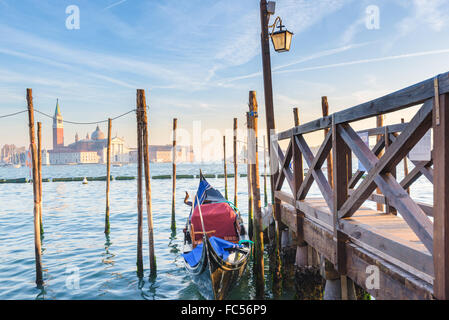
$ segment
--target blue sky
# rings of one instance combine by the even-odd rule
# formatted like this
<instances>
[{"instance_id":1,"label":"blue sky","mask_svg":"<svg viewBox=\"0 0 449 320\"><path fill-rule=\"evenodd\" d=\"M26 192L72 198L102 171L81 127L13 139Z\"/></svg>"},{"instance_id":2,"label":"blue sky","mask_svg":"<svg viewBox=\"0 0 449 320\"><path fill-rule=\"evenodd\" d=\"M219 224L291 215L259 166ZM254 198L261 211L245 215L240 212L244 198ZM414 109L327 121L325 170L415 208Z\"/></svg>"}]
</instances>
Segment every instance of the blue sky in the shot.
<instances>
[{"instance_id":1,"label":"blue sky","mask_svg":"<svg viewBox=\"0 0 449 320\"><path fill-rule=\"evenodd\" d=\"M25 88L33 88L36 108L53 114L58 97L64 118L73 121L95 121L120 114L134 108L136 88L147 89L147 102L150 106L151 144L170 143L172 117L179 117L179 126L192 131L193 121L201 120L202 129L217 128L223 132L231 127L233 118L238 116L240 125L244 125L249 90L257 90L261 116L261 126L265 124L260 48L259 0L150 0L43 1L25 0L0 0L0 115L25 109ZM449 70L449 1L445 0L278 0L276 15L280 15L288 29L295 33L291 53L272 54L276 122L279 129L283 130L293 126L292 107L299 107L302 123L320 117L322 95L327 95L333 112L367 101ZM28 144L25 114L12 119L0 120L0 145L7 143ZM132 115L114 123L114 135L125 136L130 146L135 145L135 119ZM370 4L380 8L380 30L368 30L365 25L366 9ZM77 5L80 9L80 30L68 30L65 25L68 5ZM83 137L95 130L95 125L80 127L65 125L66 143L72 142L76 131ZM51 121L37 116L43 122L45 145L51 147ZM412 115L407 114L387 116L387 122L397 122L401 116L409 120ZM312 137L312 143L318 143L317 138ZM375 125L373 121L361 125Z\"/></svg>"}]
</instances>

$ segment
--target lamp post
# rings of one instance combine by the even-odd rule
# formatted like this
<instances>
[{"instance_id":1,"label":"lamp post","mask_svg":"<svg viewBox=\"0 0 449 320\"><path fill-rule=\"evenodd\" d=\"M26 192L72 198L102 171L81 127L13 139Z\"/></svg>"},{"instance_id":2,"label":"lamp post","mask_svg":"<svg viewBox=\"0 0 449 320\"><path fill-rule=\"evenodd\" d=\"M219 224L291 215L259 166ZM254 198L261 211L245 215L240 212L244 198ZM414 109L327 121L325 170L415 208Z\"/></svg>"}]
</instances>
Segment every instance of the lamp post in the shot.
<instances>
[{"instance_id":1,"label":"lamp post","mask_svg":"<svg viewBox=\"0 0 449 320\"><path fill-rule=\"evenodd\" d=\"M275 12L275 3L272 1L260 0L260 7L261 29L261 42L263 69L265 105L268 146L270 158L270 172L271 192L274 216L276 222L275 239L275 249L273 253L275 259L274 284L278 288L273 288L273 293L280 292L281 271L280 254L280 202L275 199L274 194L275 184L277 180L279 164L272 159L271 134L274 133L275 127L273 100L272 78L271 65L270 48L269 41L271 36L272 42L274 47L277 52L285 52L290 50L292 37L292 33L283 29L282 20L277 18L272 26L269 25L270 18ZM279 22L279 32L273 32ZM270 36L269 30L270 26L273 28Z\"/></svg>"}]
</instances>

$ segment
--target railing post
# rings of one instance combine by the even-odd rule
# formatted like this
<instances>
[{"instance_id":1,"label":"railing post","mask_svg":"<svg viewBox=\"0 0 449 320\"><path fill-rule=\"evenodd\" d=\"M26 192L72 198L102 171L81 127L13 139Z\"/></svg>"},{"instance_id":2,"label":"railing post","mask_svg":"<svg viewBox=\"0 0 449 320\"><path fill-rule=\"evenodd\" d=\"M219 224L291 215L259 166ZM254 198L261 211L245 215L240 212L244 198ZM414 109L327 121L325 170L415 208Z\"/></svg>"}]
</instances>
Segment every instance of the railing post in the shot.
<instances>
[{"instance_id":1,"label":"railing post","mask_svg":"<svg viewBox=\"0 0 449 320\"><path fill-rule=\"evenodd\" d=\"M407 157L404 157L403 161L404 163L404 178L408 176L409 172L408 166L408 162ZM401 118L401 123L404 124L405 122L404 118ZM407 192L410 196L410 188L407 188Z\"/></svg>"},{"instance_id":2,"label":"railing post","mask_svg":"<svg viewBox=\"0 0 449 320\"><path fill-rule=\"evenodd\" d=\"M340 275L341 297L344 301L356 295L353 293L354 287L352 283L346 276L347 272L346 262L346 245L348 238L340 229L338 216L338 212L348 198L349 166L351 154L350 150L338 132L338 126L333 115L332 120L332 146L333 160L335 165L333 175L333 206L332 210L334 219L334 238L336 241L336 258L337 262L335 267Z\"/></svg>"},{"instance_id":3,"label":"railing post","mask_svg":"<svg viewBox=\"0 0 449 320\"><path fill-rule=\"evenodd\" d=\"M433 120L434 138L434 234L434 248L433 252L435 276L434 285L434 295L437 299L444 300L449 300L449 197L447 196L449 193L449 101L449 94L444 94L439 97L439 106L436 100L434 104ZM436 117L438 106L439 108L439 126L437 123Z\"/></svg>"},{"instance_id":4,"label":"railing post","mask_svg":"<svg viewBox=\"0 0 449 320\"><path fill-rule=\"evenodd\" d=\"M379 129L380 128L384 126L384 115L378 115L376 119L376 125ZM384 208L383 204L379 203L377 203L377 210L382 212L384 209ZM381 192L380 188L377 188L376 191L377 194L381 194ZM381 135L378 135L377 138L377 144L381 139ZM378 156L380 158L383 156L384 152L381 151Z\"/></svg>"},{"instance_id":5,"label":"railing post","mask_svg":"<svg viewBox=\"0 0 449 320\"><path fill-rule=\"evenodd\" d=\"M386 202L385 210L387 214L390 214L397 215L397 210L389 204L388 198L385 195L385 204ZM387 150L390 146L390 134L387 126L385 126L385 135L384 133L385 139L385 153ZM389 173L396 179L397 173L396 167Z\"/></svg>"},{"instance_id":6,"label":"railing post","mask_svg":"<svg viewBox=\"0 0 449 320\"><path fill-rule=\"evenodd\" d=\"M333 183L333 158L331 153L330 153L327 158L327 163L328 181L332 189ZM328 99L325 95L322 98L322 113L323 117L325 117L329 116L329 108ZM324 129L324 137L326 137L329 131L328 127L327 129Z\"/></svg>"},{"instance_id":7,"label":"railing post","mask_svg":"<svg viewBox=\"0 0 449 320\"><path fill-rule=\"evenodd\" d=\"M303 163L302 154L296 141L295 136L292 136L293 167L294 187L294 192L293 196L296 201L297 199L297 195L302 184L304 179ZM304 251L304 255L300 253L300 256L306 257L305 261L302 261L301 264L307 265L307 245L304 240L303 223L304 217L304 213L299 210L296 210L297 214L297 232L298 246L298 250ZM300 125L299 117L298 108L294 108L293 112L294 116L295 127Z\"/></svg>"}]
</instances>

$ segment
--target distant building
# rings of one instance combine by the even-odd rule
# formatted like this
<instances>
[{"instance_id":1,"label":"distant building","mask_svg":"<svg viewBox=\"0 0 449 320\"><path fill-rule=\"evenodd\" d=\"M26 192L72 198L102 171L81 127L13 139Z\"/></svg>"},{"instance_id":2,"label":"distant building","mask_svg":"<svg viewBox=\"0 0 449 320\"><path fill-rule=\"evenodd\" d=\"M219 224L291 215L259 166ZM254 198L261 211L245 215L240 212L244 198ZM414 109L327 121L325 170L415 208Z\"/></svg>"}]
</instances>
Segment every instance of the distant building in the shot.
<instances>
[{"instance_id":1,"label":"distant building","mask_svg":"<svg viewBox=\"0 0 449 320\"><path fill-rule=\"evenodd\" d=\"M149 147L149 156L151 162L156 162L167 163L172 162L173 158L173 145L156 146L154 145ZM176 156L177 162L194 162L194 154L192 148L183 146L177 146L176 149L177 151Z\"/></svg>"},{"instance_id":2,"label":"distant building","mask_svg":"<svg viewBox=\"0 0 449 320\"><path fill-rule=\"evenodd\" d=\"M75 136L75 142L67 146L64 146L64 142L63 119L59 105L59 101L57 101L54 118L53 119L53 150L49 151L49 160L51 165L74 164L106 163L107 159L107 139L97 124L96 130L91 135L87 134L85 139L80 140L78 133ZM111 162L128 162L129 160L128 149L123 138L115 137L111 139Z\"/></svg>"},{"instance_id":3,"label":"distant building","mask_svg":"<svg viewBox=\"0 0 449 320\"><path fill-rule=\"evenodd\" d=\"M4 145L1 150L0 155L0 162L6 164L17 164L24 163L26 158L26 151L25 147L23 147L19 148L14 145Z\"/></svg>"},{"instance_id":4,"label":"distant building","mask_svg":"<svg viewBox=\"0 0 449 320\"><path fill-rule=\"evenodd\" d=\"M169 145L158 146L156 145L151 145L149 148L149 154L150 162L155 163L172 163L172 154L173 146ZM177 146L177 163L188 162L194 162L194 154L192 148L183 146ZM129 150L129 162L136 163L137 161L137 150L138 149L134 148Z\"/></svg>"},{"instance_id":5,"label":"distant building","mask_svg":"<svg viewBox=\"0 0 449 320\"><path fill-rule=\"evenodd\" d=\"M50 165L50 156L49 152L45 149L43 149L42 152L42 165L46 166L49 165Z\"/></svg>"}]
</instances>

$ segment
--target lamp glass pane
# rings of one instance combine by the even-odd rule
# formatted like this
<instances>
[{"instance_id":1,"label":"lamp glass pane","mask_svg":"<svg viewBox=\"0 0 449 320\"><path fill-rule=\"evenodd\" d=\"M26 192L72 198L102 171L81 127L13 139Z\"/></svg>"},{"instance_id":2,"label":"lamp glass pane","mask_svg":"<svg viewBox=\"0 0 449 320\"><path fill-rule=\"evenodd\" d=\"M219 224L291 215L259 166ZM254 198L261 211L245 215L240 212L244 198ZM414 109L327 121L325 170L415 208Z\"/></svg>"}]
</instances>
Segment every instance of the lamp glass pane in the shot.
<instances>
[{"instance_id":1,"label":"lamp glass pane","mask_svg":"<svg viewBox=\"0 0 449 320\"><path fill-rule=\"evenodd\" d=\"M286 51L289 51L291 47L292 38L293 34L292 33L287 31L286 34Z\"/></svg>"},{"instance_id":2,"label":"lamp glass pane","mask_svg":"<svg viewBox=\"0 0 449 320\"><path fill-rule=\"evenodd\" d=\"M280 33L276 33L272 34L272 40L274 48L277 51L281 51L285 50L285 42L286 38L285 36L285 32L278 32Z\"/></svg>"}]
</instances>

